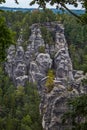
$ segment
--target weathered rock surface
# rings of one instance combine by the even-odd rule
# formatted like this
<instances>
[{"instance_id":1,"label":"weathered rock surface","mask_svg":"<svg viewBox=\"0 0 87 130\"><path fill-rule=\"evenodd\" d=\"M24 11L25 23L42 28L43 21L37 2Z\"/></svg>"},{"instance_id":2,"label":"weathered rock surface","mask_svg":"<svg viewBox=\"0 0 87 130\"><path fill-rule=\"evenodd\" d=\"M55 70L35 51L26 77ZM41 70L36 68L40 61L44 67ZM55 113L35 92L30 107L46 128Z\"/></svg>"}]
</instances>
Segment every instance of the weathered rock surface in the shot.
<instances>
[{"instance_id":1,"label":"weathered rock surface","mask_svg":"<svg viewBox=\"0 0 87 130\"><path fill-rule=\"evenodd\" d=\"M41 97L40 109L40 113L42 116L42 125L44 130L64 130L68 128L70 124L65 124L67 125L63 127L61 118L64 113L67 109L66 104L68 98L71 97L76 96L82 93L84 93L85 90L81 88L80 84L81 80L84 76L82 71L76 71L73 73L72 63L68 52L68 47L65 39L64 32L64 28L62 24L58 24L57 22L53 22L49 23L45 23L44 26L49 30L54 32L55 36L55 46L52 45L50 48L50 54L48 49L49 49L48 45L45 46L44 41L41 34L40 28L38 24L33 24L31 27L31 35L29 38L29 43L27 46L25 52L22 46L23 43L22 36L19 37L16 47L12 45L12 46L9 47L7 54L7 60L6 64L5 69L9 76L13 81L16 87L17 86L25 86L26 81L32 82L36 82L37 84L38 90ZM47 73L49 69L54 69L55 76L53 89L48 93L46 90L47 90L46 86L46 82L49 77L48 77ZM45 52L40 54L39 49L40 47L45 47ZM68 87L72 87L72 91L68 91ZM54 57L51 57L51 53L55 54Z\"/></svg>"},{"instance_id":2,"label":"weathered rock surface","mask_svg":"<svg viewBox=\"0 0 87 130\"><path fill-rule=\"evenodd\" d=\"M65 87L61 85L58 86L53 88L53 89L50 93L46 95L46 102L47 102L44 107L43 110L44 110L43 114L44 112L43 116L43 120L42 124L44 129L47 130L63 130L67 128L68 128L68 124L65 128L65 126L63 126L62 121L62 119L61 119L65 111L66 113L67 109L66 105L67 99L70 95L67 91Z\"/></svg>"}]
</instances>

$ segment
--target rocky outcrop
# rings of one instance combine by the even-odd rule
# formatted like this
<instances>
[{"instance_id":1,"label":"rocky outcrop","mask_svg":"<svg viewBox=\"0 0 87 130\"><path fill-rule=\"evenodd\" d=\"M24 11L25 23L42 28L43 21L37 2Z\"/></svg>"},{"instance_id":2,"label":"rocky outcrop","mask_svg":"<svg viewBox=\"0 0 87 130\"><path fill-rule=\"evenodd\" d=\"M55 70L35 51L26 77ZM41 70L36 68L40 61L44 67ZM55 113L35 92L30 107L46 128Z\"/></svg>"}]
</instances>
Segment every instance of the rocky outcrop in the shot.
<instances>
[{"instance_id":1,"label":"rocky outcrop","mask_svg":"<svg viewBox=\"0 0 87 130\"><path fill-rule=\"evenodd\" d=\"M55 43L57 51L57 52L54 58L55 60L56 75L57 80L62 81L62 82L65 81L70 82L68 81L73 81L74 80L73 75L73 70L71 61L68 51L68 49L64 35L64 28L61 26L63 25L59 26L61 28L56 27L59 29L57 29L55 35L56 33L56 45Z\"/></svg>"},{"instance_id":2,"label":"rocky outcrop","mask_svg":"<svg viewBox=\"0 0 87 130\"><path fill-rule=\"evenodd\" d=\"M37 56L35 61L33 61L30 63L29 76L29 82L36 82L37 84L38 90L40 95L43 95L43 91L45 87L43 86L42 88L42 80L44 80L46 76L48 69L50 69L52 64L52 59L51 59L49 54L45 53L47 54L41 53L39 54L37 55L39 56Z\"/></svg>"},{"instance_id":3,"label":"rocky outcrop","mask_svg":"<svg viewBox=\"0 0 87 130\"><path fill-rule=\"evenodd\" d=\"M84 90L80 87L81 80L83 77L83 73L80 71L73 71L72 64L68 51L68 47L65 39L64 32L64 28L62 24L58 24L57 22L54 22L50 23L45 23L44 26L46 26L48 30L52 31L54 35L54 39L55 45L52 44L50 47L50 53L49 50L48 45L45 45L42 36L39 24L33 24L31 27L31 35L29 38L28 44L25 51L22 46L23 43L22 36L19 37L18 41L16 46L10 46L7 53L7 61L5 67L5 69L9 76L13 81L16 87L21 86L25 86L26 82L26 81L33 82L37 83L38 90L41 97L40 109L40 113L42 116L42 125L44 130L64 130L68 128L70 124L62 125L62 121L61 118L63 114L67 111L66 103L68 98L70 97L77 96L82 93L84 93ZM46 82L49 77L47 74L49 69L53 69L54 71L55 76L54 81L54 85L53 89L48 92L47 93L47 89ZM44 53L40 53L39 50L40 47L44 47ZM54 57L49 54L53 53ZM70 87L72 91L69 91Z\"/></svg>"},{"instance_id":4,"label":"rocky outcrop","mask_svg":"<svg viewBox=\"0 0 87 130\"><path fill-rule=\"evenodd\" d=\"M60 85L59 85L55 87L54 87L52 91L46 95L46 102L45 100L46 104L44 106L43 111L44 109L43 120L42 124L44 129L47 130L64 130L69 128L70 127L69 124L66 124L66 126L62 124L62 118L63 114L67 111L67 105L66 107L67 100L69 97L76 96L74 95L79 93L76 91L76 93L72 91L71 93L68 91L67 90L64 86Z\"/></svg>"}]
</instances>

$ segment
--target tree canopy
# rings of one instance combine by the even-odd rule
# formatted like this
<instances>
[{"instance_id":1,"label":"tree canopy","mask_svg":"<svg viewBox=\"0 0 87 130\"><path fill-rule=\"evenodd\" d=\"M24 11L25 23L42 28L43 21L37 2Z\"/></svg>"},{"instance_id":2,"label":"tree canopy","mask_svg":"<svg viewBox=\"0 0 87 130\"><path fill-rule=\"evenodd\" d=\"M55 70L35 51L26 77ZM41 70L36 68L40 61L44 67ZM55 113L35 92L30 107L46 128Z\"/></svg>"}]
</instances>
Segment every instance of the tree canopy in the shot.
<instances>
[{"instance_id":1,"label":"tree canopy","mask_svg":"<svg viewBox=\"0 0 87 130\"><path fill-rule=\"evenodd\" d=\"M73 99L69 99L68 104L67 102L68 108L69 110L63 115L62 120L63 118L62 123L66 123L70 124L70 126L68 130L87 130L87 94L82 94L84 95L80 95L79 97L74 97Z\"/></svg>"},{"instance_id":2,"label":"tree canopy","mask_svg":"<svg viewBox=\"0 0 87 130\"><path fill-rule=\"evenodd\" d=\"M45 8L48 2L49 3L51 4L49 5L53 5L56 4L56 7L60 9L66 10L73 15L79 19L82 23L86 23L87 19L87 0L31 0L33 1L29 4L32 5L36 3L40 6L39 7ZM85 9L85 14L81 16L79 16L71 11L66 5L67 4L75 6L73 7L78 7L79 3L83 6L81 7Z\"/></svg>"},{"instance_id":3,"label":"tree canopy","mask_svg":"<svg viewBox=\"0 0 87 130\"><path fill-rule=\"evenodd\" d=\"M62 9L66 10L73 15L78 18L81 22L86 23L87 19L87 0L33 0L28 4L32 5L35 4L35 3L39 5L39 7L45 8L48 2L49 3L51 4L49 5L53 5L56 4L56 7ZM67 4L75 6L73 7L78 7L79 3L83 6L81 7L85 9L85 14L81 16L79 16L71 11L66 5ZM4 3L7 1L5 0L0 0L0 4ZM18 4L19 3L18 0L13 0Z\"/></svg>"},{"instance_id":4,"label":"tree canopy","mask_svg":"<svg viewBox=\"0 0 87 130\"><path fill-rule=\"evenodd\" d=\"M5 61L6 51L6 50L10 45L15 43L14 40L14 34L11 29L8 28L5 22L5 19L0 17L0 61L1 63L4 59Z\"/></svg>"},{"instance_id":5,"label":"tree canopy","mask_svg":"<svg viewBox=\"0 0 87 130\"><path fill-rule=\"evenodd\" d=\"M66 7L64 6L67 4L75 6L73 7L78 7L78 2L80 2L81 3L83 8L87 8L87 1L81 0L71 0L73 1L69 0L32 0L31 4L30 2L31 5L36 3L41 6L44 7L45 7L47 3L50 3L52 5L56 4L58 8L60 6Z\"/></svg>"},{"instance_id":6,"label":"tree canopy","mask_svg":"<svg viewBox=\"0 0 87 130\"><path fill-rule=\"evenodd\" d=\"M80 2L84 8L87 8L87 1L85 0L86 1L82 0L71 0L73 1L69 0L32 0L31 4L30 2L31 5L36 3L41 6L46 6L46 3L50 3L52 5L57 4L58 7L59 3L61 5L67 4L74 5L76 8L78 6L78 2ZM7 1L5 0L0 0L0 3L5 3ZM17 3L19 2L17 0L13 0Z\"/></svg>"},{"instance_id":7,"label":"tree canopy","mask_svg":"<svg viewBox=\"0 0 87 130\"><path fill-rule=\"evenodd\" d=\"M61 6L65 8L66 8L66 4L73 5L74 7L78 7L79 2L81 5L82 3L82 7L86 9L86 13L87 11L87 0L71 0L73 1L69 0L32 0L30 3L30 5L32 5L36 3L37 4L41 7L45 7L47 3L50 3L52 5L56 4L58 8L60 6ZM5 0L0 0L0 3L4 3L7 1ZM18 3L18 0L13 0L17 3Z\"/></svg>"}]
</instances>

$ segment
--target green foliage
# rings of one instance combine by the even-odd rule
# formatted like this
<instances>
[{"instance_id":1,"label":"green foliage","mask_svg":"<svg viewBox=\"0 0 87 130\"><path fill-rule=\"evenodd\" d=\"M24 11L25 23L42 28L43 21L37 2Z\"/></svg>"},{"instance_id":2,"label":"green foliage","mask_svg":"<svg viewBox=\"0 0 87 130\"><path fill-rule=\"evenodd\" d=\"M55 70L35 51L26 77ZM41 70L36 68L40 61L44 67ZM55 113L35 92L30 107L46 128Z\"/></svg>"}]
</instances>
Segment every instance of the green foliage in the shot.
<instances>
[{"instance_id":1,"label":"green foliage","mask_svg":"<svg viewBox=\"0 0 87 130\"><path fill-rule=\"evenodd\" d=\"M0 67L0 130L42 130L41 122L41 118L39 114L39 105L40 101L36 86L32 84L27 83L25 87L20 86L16 89L15 85L14 87L13 85L9 78L7 77L3 70L1 66Z\"/></svg>"},{"instance_id":2,"label":"green foliage","mask_svg":"<svg viewBox=\"0 0 87 130\"><path fill-rule=\"evenodd\" d=\"M69 0L63 0L65 1L61 0L33 0L28 4L32 5L36 3L40 6L38 7L41 7L45 9L46 9L47 2L48 4L49 2L51 6L52 5L56 4L56 7L61 9L62 10L66 10L74 16L80 20L78 21L85 23L86 25L87 21L86 23L87 19L87 1L85 0L71 0L73 1ZM82 8L85 8L85 14L81 16L79 16L71 11L66 5L67 4L75 6L73 7L78 7L79 3L82 5ZM0 0L0 2L1 4L6 2L6 0ZM19 4L18 0L13 0L18 4Z\"/></svg>"},{"instance_id":3,"label":"green foliage","mask_svg":"<svg viewBox=\"0 0 87 130\"><path fill-rule=\"evenodd\" d=\"M71 17L71 15L67 15L65 14L60 17L62 17L62 21L65 27L65 34L67 42L69 46L69 50L73 65L74 69L81 70L83 70L86 74L87 70L87 46L86 48L87 44L87 25L83 25L79 23L78 22L74 17Z\"/></svg>"},{"instance_id":4,"label":"green foliage","mask_svg":"<svg viewBox=\"0 0 87 130\"><path fill-rule=\"evenodd\" d=\"M54 21L56 20L56 14L54 14L51 10L47 9L44 13L44 11L38 11L38 10L31 12L19 12L21 11L14 12L10 12L8 11L2 12L1 16L5 17L6 21L6 22L9 28L10 27L14 32L15 30L16 34L15 39L17 40L20 34L22 28L23 30L23 38L24 42L27 41L28 41L30 33L30 26L34 23L40 23Z\"/></svg>"},{"instance_id":5,"label":"green foliage","mask_svg":"<svg viewBox=\"0 0 87 130\"><path fill-rule=\"evenodd\" d=\"M68 0L61 1L63 0L48 0L50 1L46 0L41 1L43 0L32 0L32 2L30 4L32 5L36 3L40 5L38 6L45 7L47 3L50 3L52 5L57 4L57 6L61 5L62 6L66 4L69 4L74 6L77 7L78 5L78 0L72 0L72 3L70 0L66 1ZM87 2L82 0L79 1L79 3L80 1L82 5L86 8L87 6Z\"/></svg>"},{"instance_id":6,"label":"green foliage","mask_svg":"<svg viewBox=\"0 0 87 130\"><path fill-rule=\"evenodd\" d=\"M25 45L28 40L30 34L29 27L33 24L31 23L35 23L40 22L38 23L49 22L54 21L59 18L63 23L65 27L65 33L67 41L69 46L69 50L73 63L74 69L81 69L85 71L83 72L87 72L87 26L85 25L81 25L75 18L65 14L60 16L54 14L49 10L45 10L45 12L41 12L37 11L31 13L27 12L26 13L18 12L3 12L2 17L3 15L6 19L6 24L4 19L0 17L0 59L2 62L5 58L5 51L8 47L10 44L14 43L13 35L11 31L8 27L12 29L12 30L16 32L16 41L19 36L19 34L22 27L23 31L23 38ZM36 86L32 84L26 84L26 87L24 88L21 86L18 87L18 89L15 88L8 77L5 74L1 66L0 67L0 130L40 130L42 129L41 124L41 118L39 114L39 108L38 108L40 100L36 89ZM64 116L64 120L66 121L67 120L74 126L74 130L86 130L87 128L87 100L86 102L87 96L85 95L70 101L68 105L70 109L69 110ZM49 44L49 48L53 43L53 40L52 33L45 28L43 26L41 29L43 36L44 41L45 39L45 44ZM54 83L54 74L52 70L48 70L48 77L45 85L47 89L47 92L49 92L53 89ZM38 51L43 52L45 51L43 47L40 47ZM87 81L86 80L82 82L85 85ZM8 28L6 25L7 22ZM77 121L80 120L80 123Z\"/></svg>"},{"instance_id":7,"label":"green foliage","mask_svg":"<svg viewBox=\"0 0 87 130\"><path fill-rule=\"evenodd\" d=\"M14 43L13 35L14 35L10 29L6 26L5 19L1 17L0 18L0 61L1 63L4 59L5 60L6 54L6 50L11 44L15 44Z\"/></svg>"},{"instance_id":8,"label":"green foliage","mask_svg":"<svg viewBox=\"0 0 87 130\"><path fill-rule=\"evenodd\" d=\"M37 23L37 22L41 23L49 21L54 21L58 19L59 18L63 22L65 29L65 35L69 46L69 50L70 54L73 64L74 69L78 69L83 70L86 74L87 70L87 34L87 25L83 25L79 23L78 22L75 18L70 15L64 14L58 15L60 14L55 14L51 11L50 10L47 10L43 11L34 11L30 13L31 12L26 12L24 13L19 11L17 12L5 12L1 13L1 16L4 16L6 20L6 22L9 28L10 28L17 33L16 34L15 40L17 40L20 34L22 28L23 32L22 31L24 46L25 50L26 48L27 43L28 45L28 41L30 34L30 27L32 24L33 23ZM3 44L1 43L0 48L0 60L3 59L5 59L5 51L12 42L13 44L12 36L8 33L8 29L6 26L5 21L2 17L1 19L2 19L0 24L5 26L5 30L1 29L3 32L2 34L2 31L0 36L1 40L2 43L3 40ZM45 44L48 44L49 48L49 52L50 54L50 49L51 45L55 45L54 42L54 38L55 40L54 34L50 31L48 31L43 25L41 28L42 36L45 42ZM41 47L39 50L40 52L44 52L44 48ZM4 31L5 31L7 32L5 33ZM11 36L8 36L9 34ZM6 35L7 33L8 35ZM6 46L3 46L4 45Z\"/></svg>"},{"instance_id":9,"label":"green foliage","mask_svg":"<svg viewBox=\"0 0 87 130\"><path fill-rule=\"evenodd\" d=\"M48 76L46 82L45 87L46 85L47 91L48 92L49 92L53 89L54 85L54 74L53 70L49 70L47 76Z\"/></svg>"},{"instance_id":10,"label":"green foliage","mask_svg":"<svg viewBox=\"0 0 87 130\"><path fill-rule=\"evenodd\" d=\"M49 47L54 44L53 36L52 32L47 29L46 27L42 26L41 28L42 36L46 45L47 43L49 46Z\"/></svg>"},{"instance_id":11,"label":"green foliage","mask_svg":"<svg viewBox=\"0 0 87 130\"><path fill-rule=\"evenodd\" d=\"M68 122L68 123L70 126L70 130L86 130L87 128L87 94L85 94L78 97L73 98L75 99L69 99L68 104L67 102L68 108L69 110L63 115L62 120L63 118L63 123Z\"/></svg>"},{"instance_id":12,"label":"green foliage","mask_svg":"<svg viewBox=\"0 0 87 130\"><path fill-rule=\"evenodd\" d=\"M65 10L66 10L71 14L77 18L80 22L87 24L86 20L87 22L87 1L85 0L71 0L73 1L69 0L63 0L65 1L61 0L32 0L30 3L30 5L32 5L36 3L40 6L38 7L41 7L45 9L46 9L47 2L48 3L50 3L52 5L56 4L56 7L64 11ZM66 5L69 4L69 5L73 5L74 7L78 7L79 3L82 5L82 8L85 8L85 14L81 16L79 16L71 11Z\"/></svg>"},{"instance_id":13,"label":"green foliage","mask_svg":"<svg viewBox=\"0 0 87 130\"><path fill-rule=\"evenodd\" d=\"M87 78L85 78L81 81L83 86L86 86L87 84Z\"/></svg>"},{"instance_id":14,"label":"green foliage","mask_svg":"<svg viewBox=\"0 0 87 130\"><path fill-rule=\"evenodd\" d=\"M42 13L41 18L41 23L45 22L49 22L56 21L56 15L57 14L53 13L53 11L49 9L45 9Z\"/></svg>"},{"instance_id":15,"label":"green foliage","mask_svg":"<svg viewBox=\"0 0 87 130\"><path fill-rule=\"evenodd\" d=\"M44 46L40 46L38 49L38 52L41 53L45 53L45 47Z\"/></svg>"}]
</instances>

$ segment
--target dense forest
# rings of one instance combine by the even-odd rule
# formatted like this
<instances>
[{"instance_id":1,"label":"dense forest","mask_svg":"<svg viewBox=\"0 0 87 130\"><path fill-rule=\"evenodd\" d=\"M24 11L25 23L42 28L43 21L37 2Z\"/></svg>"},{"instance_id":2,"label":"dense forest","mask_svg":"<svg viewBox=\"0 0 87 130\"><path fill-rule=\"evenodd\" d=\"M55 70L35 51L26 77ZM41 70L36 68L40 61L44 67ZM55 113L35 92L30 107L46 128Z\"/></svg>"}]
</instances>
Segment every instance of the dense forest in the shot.
<instances>
[{"instance_id":1,"label":"dense forest","mask_svg":"<svg viewBox=\"0 0 87 130\"><path fill-rule=\"evenodd\" d=\"M69 47L69 51L72 61L74 70L83 70L85 74L87 71L87 25L80 23L75 17L68 14L55 14L50 10L40 11L36 10L32 12L19 12L21 11L15 12L8 12L10 11L4 12L0 12L0 130L42 130L41 123L41 118L39 114L39 106L40 100L36 85L34 84L28 83L24 86L26 87L19 86L18 89L14 86L4 71L4 61L6 61L6 51L8 47L12 44L16 45L17 40L20 35L22 35L24 48L26 49L26 45L28 44L29 37L31 32L30 31L30 26L35 23L39 23L41 24L47 22L57 21L62 23L64 26L66 39ZM45 42L55 43L54 42L53 34L52 34L44 28L43 27L41 28L43 35L43 39L45 39ZM76 99L76 104L73 106L77 105L79 106L78 101L79 103L79 99ZM75 128L77 129L74 130L80 130L80 126ZM82 129L81 125L81 130L86 130L86 126ZM43 52L43 47L39 50ZM87 106L87 102L86 104L85 109ZM86 115L87 112L85 111L84 111ZM80 99L80 101L84 101L82 100ZM73 101L72 104L73 105Z\"/></svg>"},{"instance_id":2,"label":"dense forest","mask_svg":"<svg viewBox=\"0 0 87 130\"><path fill-rule=\"evenodd\" d=\"M33 84L27 83L25 87L20 86L17 88L16 88L8 77L9 76L4 76L6 75L0 67L0 130L36 130L42 130L41 122L41 118L39 114L39 107L40 99L36 88L37 88L35 84Z\"/></svg>"}]
</instances>

